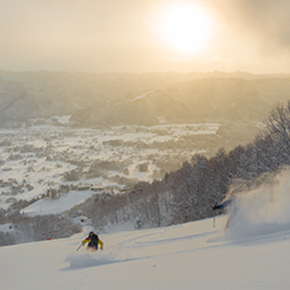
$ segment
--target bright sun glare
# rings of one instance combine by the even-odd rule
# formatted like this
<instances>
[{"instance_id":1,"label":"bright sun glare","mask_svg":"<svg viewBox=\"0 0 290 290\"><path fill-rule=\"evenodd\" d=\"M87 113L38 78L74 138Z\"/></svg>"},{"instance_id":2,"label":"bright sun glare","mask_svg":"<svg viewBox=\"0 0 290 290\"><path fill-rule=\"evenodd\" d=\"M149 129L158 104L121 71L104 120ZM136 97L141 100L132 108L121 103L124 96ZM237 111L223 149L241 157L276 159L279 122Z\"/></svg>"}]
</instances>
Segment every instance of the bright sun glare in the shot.
<instances>
[{"instance_id":1,"label":"bright sun glare","mask_svg":"<svg viewBox=\"0 0 290 290\"><path fill-rule=\"evenodd\" d=\"M202 8L188 4L180 3L170 7L165 11L161 20L161 33L169 45L173 48L181 52L188 53L193 53L202 51L206 46L207 42L210 37L211 31L211 25L210 16Z\"/></svg>"}]
</instances>

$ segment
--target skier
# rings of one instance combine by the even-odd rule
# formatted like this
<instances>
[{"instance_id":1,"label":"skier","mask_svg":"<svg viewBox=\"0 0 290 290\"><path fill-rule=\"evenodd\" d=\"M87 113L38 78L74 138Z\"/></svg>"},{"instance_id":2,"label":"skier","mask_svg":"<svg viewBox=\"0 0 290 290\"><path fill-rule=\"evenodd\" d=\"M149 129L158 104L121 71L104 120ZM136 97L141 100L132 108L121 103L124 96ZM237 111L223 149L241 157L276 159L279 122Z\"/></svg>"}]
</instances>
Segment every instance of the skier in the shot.
<instances>
[{"instance_id":1,"label":"skier","mask_svg":"<svg viewBox=\"0 0 290 290\"><path fill-rule=\"evenodd\" d=\"M213 210L222 209L227 208L235 199L236 198L234 194L233 195L233 191L230 191L227 195L225 199L219 204L215 204L217 205L213 206Z\"/></svg>"},{"instance_id":2,"label":"skier","mask_svg":"<svg viewBox=\"0 0 290 290\"><path fill-rule=\"evenodd\" d=\"M100 245L100 249L103 250L104 243L99 239L98 235L91 231L88 237L82 241L82 245L86 245L84 244L88 243L87 249L88 248L95 250L95 251L98 250L98 245Z\"/></svg>"},{"instance_id":3,"label":"skier","mask_svg":"<svg viewBox=\"0 0 290 290\"><path fill-rule=\"evenodd\" d=\"M227 207L232 203L233 199L234 198L229 198L225 200L220 204L218 204L213 207L213 210L222 209L226 208Z\"/></svg>"},{"instance_id":4,"label":"skier","mask_svg":"<svg viewBox=\"0 0 290 290\"><path fill-rule=\"evenodd\" d=\"M236 197L233 193L232 190L227 196L221 203L214 206L213 207L213 211L217 210L218 209L226 209L229 214L229 217L225 227L227 229L230 225L232 219L236 216L238 210L235 200L236 202Z\"/></svg>"}]
</instances>

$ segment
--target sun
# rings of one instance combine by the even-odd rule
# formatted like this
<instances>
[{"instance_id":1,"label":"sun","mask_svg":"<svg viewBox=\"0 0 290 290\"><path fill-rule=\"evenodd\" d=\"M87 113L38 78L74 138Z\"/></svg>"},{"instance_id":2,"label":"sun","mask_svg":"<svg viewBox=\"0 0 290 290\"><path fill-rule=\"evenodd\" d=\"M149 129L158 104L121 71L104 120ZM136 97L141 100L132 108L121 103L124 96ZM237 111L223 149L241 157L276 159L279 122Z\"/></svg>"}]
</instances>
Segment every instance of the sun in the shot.
<instances>
[{"instance_id":1,"label":"sun","mask_svg":"<svg viewBox=\"0 0 290 290\"><path fill-rule=\"evenodd\" d=\"M207 42L210 38L211 34L211 23L209 14L205 10L200 7L191 4L182 3L171 6L164 10L163 15L161 19L161 27L160 31L162 36L167 43L169 45L176 50L186 53L193 53L202 51L206 46Z\"/></svg>"}]
</instances>

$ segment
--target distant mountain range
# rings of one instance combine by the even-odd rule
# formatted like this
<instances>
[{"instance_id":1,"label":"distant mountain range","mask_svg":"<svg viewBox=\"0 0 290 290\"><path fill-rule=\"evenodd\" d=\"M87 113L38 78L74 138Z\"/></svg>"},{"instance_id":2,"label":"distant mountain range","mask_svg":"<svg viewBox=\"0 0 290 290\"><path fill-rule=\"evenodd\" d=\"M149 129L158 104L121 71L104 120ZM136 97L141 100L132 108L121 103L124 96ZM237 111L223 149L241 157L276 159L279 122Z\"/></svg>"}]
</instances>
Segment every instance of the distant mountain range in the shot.
<instances>
[{"instance_id":1,"label":"distant mountain range","mask_svg":"<svg viewBox=\"0 0 290 290\"><path fill-rule=\"evenodd\" d=\"M53 116L72 115L71 120L85 126L146 125L153 125L165 123L217 122L223 120L234 121L245 120L261 121L268 116L270 110L274 108L278 103L285 103L290 97L290 75L275 74L255 75L242 72L238 72L229 74L221 72L203 73L190 73L186 74L170 72L166 73L146 73L142 74L128 73L74 73L41 71L37 72L9 72L0 70L0 125L4 126L13 123L18 123L26 121L32 118L49 118Z\"/></svg>"}]
</instances>

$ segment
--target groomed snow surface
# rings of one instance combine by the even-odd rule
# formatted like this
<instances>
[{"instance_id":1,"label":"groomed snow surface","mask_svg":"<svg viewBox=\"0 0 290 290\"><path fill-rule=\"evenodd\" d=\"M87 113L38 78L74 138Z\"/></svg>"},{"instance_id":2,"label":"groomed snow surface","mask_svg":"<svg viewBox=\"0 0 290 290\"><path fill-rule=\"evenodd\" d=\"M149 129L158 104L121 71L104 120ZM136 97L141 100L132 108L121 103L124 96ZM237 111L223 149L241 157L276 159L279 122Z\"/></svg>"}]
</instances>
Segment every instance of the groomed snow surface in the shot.
<instances>
[{"instance_id":1,"label":"groomed snow surface","mask_svg":"<svg viewBox=\"0 0 290 290\"><path fill-rule=\"evenodd\" d=\"M81 289L96 289L109 290L124 289L128 290L157 289L221 289L225 290L254 289L290 289L290 227L285 225L278 227L274 231L264 230L262 225L257 235L246 234L240 239L232 239L224 233L224 226L228 216L222 216L216 219L216 227L214 228L212 219L205 220L171 227L100 235L105 244L105 251L90 252L83 247L76 251L81 241L86 237L87 231L67 239L38 242L0 248L1 263L0 268L1 289L5 290L64 289L72 290Z\"/></svg>"}]
</instances>

